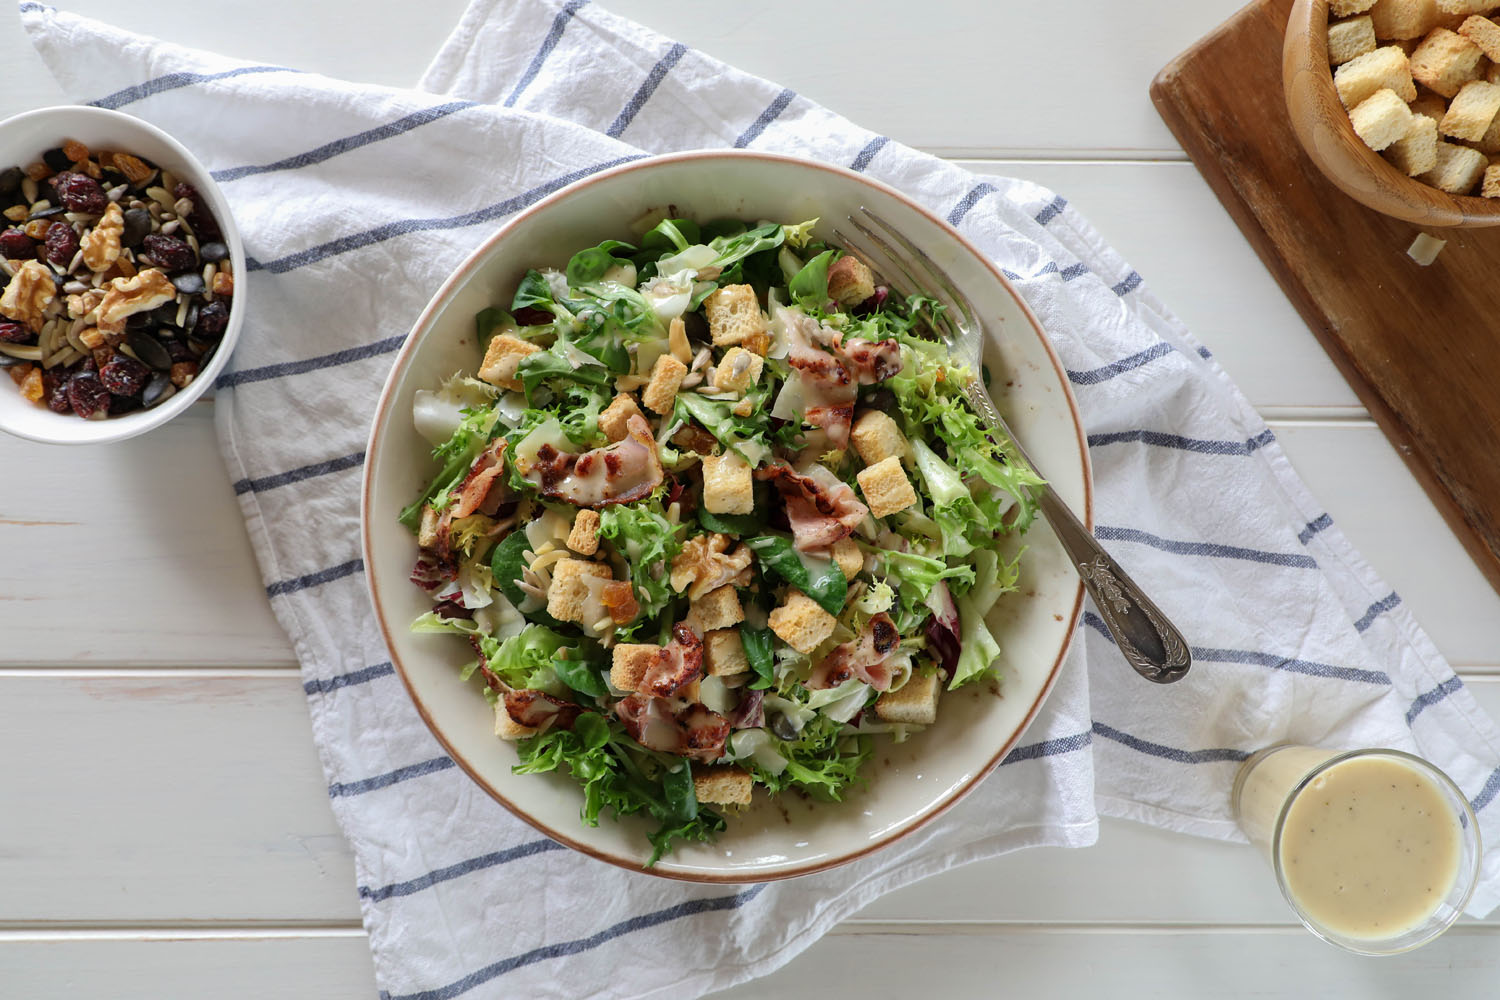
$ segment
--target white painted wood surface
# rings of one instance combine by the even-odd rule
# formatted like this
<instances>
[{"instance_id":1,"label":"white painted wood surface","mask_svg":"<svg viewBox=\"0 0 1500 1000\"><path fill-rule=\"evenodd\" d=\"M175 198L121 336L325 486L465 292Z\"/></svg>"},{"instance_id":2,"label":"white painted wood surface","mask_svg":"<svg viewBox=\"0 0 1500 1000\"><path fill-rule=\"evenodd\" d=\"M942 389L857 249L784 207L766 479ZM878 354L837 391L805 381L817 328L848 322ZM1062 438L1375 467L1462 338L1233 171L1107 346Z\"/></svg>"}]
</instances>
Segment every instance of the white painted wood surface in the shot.
<instances>
[{"instance_id":1,"label":"white painted wood surface","mask_svg":"<svg viewBox=\"0 0 1500 1000\"><path fill-rule=\"evenodd\" d=\"M110 448L59 451L4 438L0 445L0 904L0 996L36 998L314 997L323 1000L373 996L373 972L359 923L352 859L330 816L291 649L269 613L212 432L209 402L157 433ZM1236 9L1236 0L1150 0L1128 5L962 0L870 0L852 21L848 6L776 0L716 11L662 0L614 0L610 8L812 97L876 130L987 172L1025 176L1065 194L1190 326L1263 414L1326 509L1412 609L1491 711L1500 712L1500 597L1491 591L1152 111L1145 90L1156 69ZM1106 821L1097 848L1022 853L933 878L881 899L779 973L728 996L908 996L942 983L951 996L1074 996L1105 983L1119 997L1407 997L1419 991L1491 996L1500 966L1500 920L1465 923L1435 946L1397 959L1362 963L1299 932L1258 858L1242 848ZM366 82L412 83L463 10L463 0L323 0L208 5L169 0L127 10L103 0L75 0L63 6L180 42ZM61 100L8 7L0 12L0 116Z\"/></svg>"}]
</instances>

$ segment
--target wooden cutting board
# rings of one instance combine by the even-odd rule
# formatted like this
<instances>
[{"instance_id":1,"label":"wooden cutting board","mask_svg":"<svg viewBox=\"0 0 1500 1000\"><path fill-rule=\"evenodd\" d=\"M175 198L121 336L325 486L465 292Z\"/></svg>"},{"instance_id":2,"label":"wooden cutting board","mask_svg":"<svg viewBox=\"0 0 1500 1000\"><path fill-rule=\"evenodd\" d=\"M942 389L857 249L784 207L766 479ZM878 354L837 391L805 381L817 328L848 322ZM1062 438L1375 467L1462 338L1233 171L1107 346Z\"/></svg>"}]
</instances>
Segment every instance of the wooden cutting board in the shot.
<instances>
[{"instance_id":1,"label":"wooden cutting board","mask_svg":"<svg viewBox=\"0 0 1500 1000\"><path fill-rule=\"evenodd\" d=\"M1420 267L1405 255L1419 228L1373 212L1333 187L1302 152L1287 118L1281 79L1282 37L1293 0L1257 0L1164 68L1150 87L1156 108L1314 333L1424 487L1492 585L1500 591L1500 229L1430 230L1450 242L1432 266Z\"/></svg>"}]
</instances>

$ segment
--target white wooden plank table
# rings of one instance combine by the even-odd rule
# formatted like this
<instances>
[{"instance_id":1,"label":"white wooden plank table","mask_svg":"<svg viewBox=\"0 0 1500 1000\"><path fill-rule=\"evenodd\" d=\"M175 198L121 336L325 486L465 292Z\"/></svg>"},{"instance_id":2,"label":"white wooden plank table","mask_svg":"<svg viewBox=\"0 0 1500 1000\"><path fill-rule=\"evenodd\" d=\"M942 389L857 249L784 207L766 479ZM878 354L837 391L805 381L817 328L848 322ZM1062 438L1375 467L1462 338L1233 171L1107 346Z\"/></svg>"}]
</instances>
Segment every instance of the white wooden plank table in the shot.
<instances>
[{"instance_id":1,"label":"white wooden plank table","mask_svg":"<svg viewBox=\"0 0 1500 1000\"><path fill-rule=\"evenodd\" d=\"M204 402L166 428L120 446L64 451L0 437L0 848L0 998L302 998L372 998L373 973L359 919L351 855L332 821L292 652L269 611L212 432L212 402ZM1236 0L1144 0L1128 5L1037 4L1018 0L872 0L858 7L775 0L740 7L614 0L611 9L788 86L894 138L987 171L1025 176L1064 193L1199 335L1271 424L1294 463L1339 525L1400 594L1486 706L1500 712L1500 598L1492 592L1154 114L1146 90L1156 69L1235 10ZM1379 997L1492 995L1500 961L1500 920L1466 921L1434 946L1381 962L1346 957L1300 931L1250 850L1108 821L1094 849L1028 851L930 879L880 900L774 976L730 992L729 997L909 996L940 984L952 996L1070 997L1103 984L1117 997ZM465 0L322 0L209 5L178 0L139 5L73 0L64 7L191 45L368 82L411 84L460 14ZM61 100L10 8L0 12L0 116Z\"/></svg>"}]
</instances>

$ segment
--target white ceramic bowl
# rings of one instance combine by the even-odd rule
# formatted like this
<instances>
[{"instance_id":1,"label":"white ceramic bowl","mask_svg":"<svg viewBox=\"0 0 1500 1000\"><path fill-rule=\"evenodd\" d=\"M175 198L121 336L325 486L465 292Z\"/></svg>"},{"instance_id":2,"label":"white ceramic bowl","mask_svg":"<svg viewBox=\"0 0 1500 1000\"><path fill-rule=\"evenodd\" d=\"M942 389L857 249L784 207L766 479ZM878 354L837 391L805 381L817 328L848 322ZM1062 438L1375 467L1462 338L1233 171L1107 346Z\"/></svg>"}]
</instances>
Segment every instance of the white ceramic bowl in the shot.
<instances>
[{"instance_id":1,"label":"white ceramic bowl","mask_svg":"<svg viewBox=\"0 0 1500 1000\"><path fill-rule=\"evenodd\" d=\"M552 838L607 862L638 869L649 856L649 821L636 818L586 827L579 822L580 791L566 774L513 775L516 751L493 734L493 714L477 685L460 682L457 668L473 655L458 637L410 634L408 624L432 606L427 595L407 581L417 550L412 535L396 521L400 509L424 488L433 471L429 447L412 426L412 394L478 362L474 317L481 308L509 301L527 267L563 266L574 251L608 238L631 239L631 223L651 209L667 207L683 217L794 221L820 216L819 236L829 236L834 223L864 204L889 220L936 259L973 301L995 336L985 359L996 384L1008 387L999 406L1063 495L1087 519L1091 506L1086 441L1062 366L1029 310L991 263L959 234L895 190L843 169L759 153L705 152L660 157L602 172L556 193L514 217L452 274L419 318L387 381L372 428L363 486L363 547L374 604L391 655L421 715L458 764L491 795ZM1077 576L1044 521L1027 533L1020 591L1002 599L992 621L1004 650L998 685L982 683L942 697L938 723L902 745L881 741L866 769L869 781L838 804L817 804L791 793L771 802L762 792L748 811L728 817L728 830L712 844L680 845L651 871L657 875L706 882L751 882L809 873L851 861L904 835L957 801L1015 745L1054 681L1079 616L1083 594Z\"/></svg>"},{"instance_id":2,"label":"white ceramic bowl","mask_svg":"<svg viewBox=\"0 0 1500 1000\"><path fill-rule=\"evenodd\" d=\"M37 162L43 152L73 138L92 149L125 152L144 157L195 187L206 200L221 230L230 255L236 286L226 330L210 361L193 382L156 407L105 419L87 420L70 414L58 414L23 398L9 377L0 377L0 429L35 442L62 444L94 444L128 439L165 423L194 403L215 380L231 354L245 315L245 256L239 233L222 192L204 167L185 147L157 127L121 112L86 106L59 106L27 112L0 122L0 168Z\"/></svg>"}]
</instances>

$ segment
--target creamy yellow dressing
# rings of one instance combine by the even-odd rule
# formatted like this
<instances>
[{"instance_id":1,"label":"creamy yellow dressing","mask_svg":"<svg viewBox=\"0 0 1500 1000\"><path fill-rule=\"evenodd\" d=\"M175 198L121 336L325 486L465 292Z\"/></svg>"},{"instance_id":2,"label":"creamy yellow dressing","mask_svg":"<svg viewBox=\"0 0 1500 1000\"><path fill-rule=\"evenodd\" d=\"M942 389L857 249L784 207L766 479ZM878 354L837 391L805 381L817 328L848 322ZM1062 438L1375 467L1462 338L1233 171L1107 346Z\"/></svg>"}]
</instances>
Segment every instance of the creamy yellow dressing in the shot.
<instances>
[{"instance_id":1,"label":"creamy yellow dressing","mask_svg":"<svg viewBox=\"0 0 1500 1000\"><path fill-rule=\"evenodd\" d=\"M1430 778L1397 759L1365 756L1336 763L1318 775L1292 800L1282 827L1279 860L1288 891L1310 920L1341 936L1371 940L1398 937L1425 922L1445 900L1456 881L1461 855L1461 836L1457 816L1439 788Z\"/></svg>"}]
</instances>

